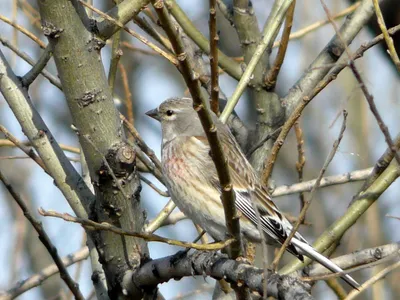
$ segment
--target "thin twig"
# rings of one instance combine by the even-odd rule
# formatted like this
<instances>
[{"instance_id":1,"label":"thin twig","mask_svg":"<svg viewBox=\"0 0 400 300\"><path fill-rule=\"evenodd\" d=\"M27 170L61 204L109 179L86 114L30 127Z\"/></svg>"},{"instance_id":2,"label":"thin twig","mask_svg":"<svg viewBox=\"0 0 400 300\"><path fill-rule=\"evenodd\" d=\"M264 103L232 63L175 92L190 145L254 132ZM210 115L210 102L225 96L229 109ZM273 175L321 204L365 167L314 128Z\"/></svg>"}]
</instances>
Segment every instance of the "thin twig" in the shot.
<instances>
[{"instance_id":1,"label":"thin twig","mask_svg":"<svg viewBox=\"0 0 400 300\"><path fill-rule=\"evenodd\" d=\"M229 239L223 242L211 243L206 245L200 244L189 243L181 241L169 239L153 234L144 233L129 231L124 230L111 224L104 222L100 223L87 219L74 217L66 213L62 214L54 211L47 211L42 208L39 208L39 212L42 216L46 216L59 218L69 222L78 223L80 224L88 230L96 230L109 231L119 235L125 236L129 236L143 239L150 242L159 242L167 244L186 248L190 248L198 250L211 251L220 250L226 247L232 243L234 239Z\"/></svg>"},{"instance_id":2,"label":"thin twig","mask_svg":"<svg viewBox=\"0 0 400 300\"><path fill-rule=\"evenodd\" d=\"M328 19L324 19L324 20L316 22L305 27L297 31L290 34L289 39L290 41L298 39L319 28L327 24L329 24L329 20ZM357 2L342 11L331 17L334 19L338 19L343 17L353 12L357 9L361 2ZM279 39L278 41L274 42L273 47L274 48L279 47L281 42Z\"/></svg>"},{"instance_id":3,"label":"thin twig","mask_svg":"<svg viewBox=\"0 0 400 300\"><path fill-rule=\"evenodd\" d=\"M352 182L361 181L367 179L370 175L373 169L372 167L367 169L358 170L337 175L328 176L321 179L319 187L321 188L324 187ZM315 184L316 179L312 179L314 180L306 181L302 182L291 185L285 185L277 187L272 194L272 197L277 197L297 193L306 192L310 192Z\"/></svg>"},{"instance_id":4,"label":"thin twig","mask_svg":"<svg viewBox=\"0 0 400 300\"><path fill-rule=\"evenodd\" d=\"M397 54L397 52L394 45L393 40L388 33L382 13L381 9L380 8L378 0L373 0L373 2L377 18L377 21L380 28L383 34L386 43L388 47L388 51L390 56L394 63L399 73L400 73L400 60Z\"/></svg>"},{"instance_id":5,"label":"thin twig","mask_svg":"<svg viewBox=\"0 0 400 300\"><path fill-rule=\"evenodd\" d=\"M400 155L397 153L396 148L390 135L388 128L384 122L376 107L373 97L368 90L367 87L361 77L361 75L355 65L354 60L352 60L352 54L349 48L346 43L345 43L340 31L336 24L332 18L329 10L324 1L320 0L325 12L333 27L337 35L345 48L345 51L348 57L349 61L349 66L361 89L369 105L370 109L376 120L385 138L385 140L389 147L394 153L394 156L400 166Z\"/></svg>"},{"instance_id":6,"label":"thin twig","mask_svg":"<svg viewBox=\"0 0 400 300\"><path fill-rule=\"evenodd\" d=\"M161 169L160 169L156 167L139 147L139 146L127 140L128 144L132 146L133 147L137 157L140 162L145 166L146 170L146 171L151 173L156 177L158 181L165 185L165 181Z\"/></svg>"},{"instance_id":7,"label":"thin twig","mask_svg":"<svg viewBox=\"0 0 400 300\"><path fill-rule=\"evenodd\" d=\"M164 197L170 197L168 191L163 191L161 190L157 187L149 180L145 177L143 175L139 174L140 180L141 180L145 183L160 195Z\"/></svg>"},{"instance_id":8,"label":"thin twig","mask_svg":"<svg viewBox=\"0 0 400 300\"><path fill-rule=\"evenodd\" d=\"M178 66L178 62L174 55L166 52L148 40L144 37L125 26L122 23L115 19L98 9L92 6L81 0L78 0L80 3L91 10L92 10L101 16L105 19L116 25L149 47L160 55L165 58L173 64Z\"/></svg>"},{"instance_id":9,"label":"thin twig","mask_svg":"<svg viewBox=\"0 0 400 300\"><path fill-rule=\"evenodd\" d=\"M294 12L296 4L296 0L293 0L292 4L289 7L286 16L285 23L277 55L273 64L269 71L267 73L264 80L266 85L267 89L271 90L275 87L276 83L281 67L283 63L287 48L289 42L289 38L293 23Z\"/></svg>"},{"instance_id":10,"label":"thin twig","mask_svg":"<svg viewBox=\"0 0 400 300\"><path fill-rule=\"evenodd\" d=\"M148 233L152 233L154 232L164 224L167 218L171 215L172 211L176 208L176 204L174 203L172 199L170 199L164 207L154 219L149 222L149 224L145 225L144 230L144 231Z\"/></svg>"},{"instance_id":11,"label":"thin twig","mask_svg":"<svg viewBox=\"0 0 400 300\"><path fill-rule=\"evenodd\" d=\"M29 87L33 82L43 71L53 54L53 48L51 44L49 43L46 47L44 51L37 62L36 63L31 69L31 70L26 73L21 79L22 85L25 87Z\"/></svg>"},{"instance_id":12,"label":"thin twig","mask_svg":"<svg viewBox=\"0 0 400 300\"><path fill-rule=\"evenodd\" d=\"M15 298L27 291L42 284L46 280L59 272L59 270L56 264L51 264L43 269L39 272L17 283L16 285L9 289L3 294L1 294L1 300L10 300ZM89 251L87 247L84 247L76 252L68 255L62 258L61 260L64 266L68 267L74 264L83 260L87 259L89 255Z\"/></svg>"},{"instance_id":13,"label":"thin twig","mask_svg":"<svg viewBox=\"0 0 400 300\"><path fill-rule=\"evenodd\" d=\"M400 220L400 217L389 215L387 213L386 217L390 218L394 218L395 219Z\"/></svg>"},{"instance_id":14,"label":"thin twig","mask_svg":"<svg viewBox=\"0 0 400 300\"><path fill-rule=\"evenodd\" d=\"M332 224L314 241L313 246L317 251L323 251L335 244L334 248L341 238L367 210L372 205L376 202L385 190L389 188L400 175L400 169L397 162L393 162L370 186L367 190L364 191L349 207L343 215ZM280 270L280 274L289 274L310 264L311 260L307 258L303 263L298 260L294 260L285 266Z\"/></svg>"},{"instance_id":15,"label":"thin twig","mask_svg":"<svg viewBox=\"0 0 400 300\"><path fill-rule=\"evenodd\" d=\"M338 74L346 67L348 66L348 61L347 59L345 63L341 62L343 61L338 62L328 75L315 86L309 95L304 96L290 115L290 116L282 127L278 137L275 142L265 163L265 169L262 175L262 182L267 183L270 176L272 172L274 164L276 160L278 154L291 128L299 117L300 117L303 111L313 98L331 82L336 79ZM383 33L369 42L361 46L355 53L351 61L361 57L366 51L383 40ZM399 31L400 31L400 24L388 30L389 34L393 35Z\"/></svg>"},{"instance_id":16,"label":"thin twig","mask_svg":"<svg viewBox=\"0 0 400 300\"><path fill-rule=\"evenodd\" d=\"M132 102L132 95L129 86L128 76L125 68L123 64L119 63L119 67L121 75L124 90L125 96L124 101L127 113L128 119L130 124L134 125L133 107Z\"/></svg>"},{"instance_id":17,"label":"thin twig","mask_svg":"<svg viewBox=\"0 0 400 300\"><path fill-rule=\"evenodd\" d=\"M267 141L273 138L281 132L282 128L283 127L280 127L270 134L269 134L249 150L247 151L246 156L249 157L258 149L264 145Z\"/></svg>"},{"instance_id":18,"label":"thin twig","mask_svg":"<svg viewBox=\"0 0 400 300\"><path fill-rule=\"evenodd\" d=\"M321 170L313 188L311 191L308 201L305 202L305 204L298 217L298 220L295 225L294 225L290 234L282 245L277 255L276 255L272 264L273 268L276 269L279 263L279 261L290 242L293 237L297 231L300 225L304 221L308 208L309 208L314 197L315 193L319 186L323 176L327 169L327 168L334 157L336 153L340 143L343 137L344 132L346 128L347 112L343 110L343 121L338 138L335 141L331 150Z\"/></svg>"},{"instance_id":19,"label":"thin twig","mask_svg":"<svg viewBox=\"0 0 400 300\"><path fill-rule=\"evenodd\" d=\"M60 273L60 278L64 281L75 297L75 299L80 299L85 300L80 290L78 285L69 274L61 259L57 253L57 249L53 244L50 239L43 227L41 223L34 218L28 208L25 204L21 197L14 189L4 176L0 170L0 179L3 183L6 188L20 207L24 214L24 215L34 228L38 234L39 239L43 244L51 256L57 266Z\"/></svg>"},{"instance_id":20,"label":"thin twig","mask_svg":"<svg viewBox=\"0 0 400 300\"><path fill-rule=\"evenodd\" d=\"M120 118L123 122L125 126L125 127L132 135L135 139L135 141L138 145L141 150L145 153L159 170L162 170L161 162L159 160L152 149L147 145L136 129L126 118L126 117L121 114L120 113Z\"/></svg>"},{"instance_id":21,"label":"thin twig","mask_svg":"<svg viewBox=\"0 0 400 300\"><path fill-rule=\"evenodd\" d=\"M67 145L63 144L59 144L62 149L69 152L78 154L80 153L80 149L76 147L74 147ZM13 142L8 140L2 139L0 139L0 147L12 147L16 146ZM20 142L20 145L27 147L33 146L32 145L30 141L22 141L24 142Z\"/></svg>"},{"instance_id":22,"label":"thin twig","mask_svg":"<svg viewBox=\"0 0 400 300\"><path fill-rule=\"evenodd\" d=\"M361 193L368 189L371 184L384 172L392 161L394 157L394 152L389 147L381 156L377 161L374 166L370 174L366 179L366 180L361 188L360 188L358 192L353 198L352 202L356 201ZM396 152L400 147L400 134L398 134L394 142L396 148Z\"/></svg>"},{"instance_id":23,"label":"thin twig","mask_svg":"<svg viewBox=\"0 0 400 300\"><path fill-rule=\"evenodd\" d=\"M349 294L345 300L349 300L353 299L372 285L389 274L391 272L400 267L400 261L398 261L398 262L391 265L382 270L365 282L356 290L355 289L351 292Z\"/></svg>"},{"instance_id":24,"label":"thin twig","mask_svg":"<svg viewBox=\"0 0 400 300\"><path fill-rule=\"evenodd\" d=\"M173 52L172 47L168 39L164 36L156 29L158 26L157 21L152 18L154 17L150 17L150 19L153 23L156 26L151 26L145 18L141 18L137 15L133 18L133 22L137 25L150 36L160 43L166 49L172 53ZM145 9L144 12L145 13L149 11L148 9Z\"/></svg>"},{"instance_id":25,"label":"thin twig","mask_svg":"<svg viewBox=\"0 0 400 300\"><path fill-rule=\"evenodd\" d=\"M280 25L282 20L286 13L293 0L283 0L282 3L274 17L269 19L269 24L266 24L265 29L262 33L263 37L246 68L237 85L235 90L220 117L221 121L225 123L228 119L229 115L231 114L252 77L253 72L260 60L263 54L267 47L271 44L272 40Z\"/></svg>"},{"instance_id":26,"label":"thin twig","mask_svg":"<svg viewBox=\"0 0 400 300\"><path fill-rule=\"evenodd\" d=\"M297 121L294 126L297 143L298 156L298 160L296 163L296 169L298 173L298 177L299 183L303 183L303 171L306 160L305 158L304 143L303 133L298 121ZM305 204L304 192L300 192L299 198L300 200L300 211L302 210Z\"/></svg>"},{"instance_id":27,"label":"thin twig","mask_svg":"<svg viewBox=\"0 0 400 300\"><path fill-rule=\"evenodd\" d=\"M43 49L47 48L46 47L45 43L43 42L36 36L25 28L17 24L6 17L2 15L0 15L0 20L1 20L8 24L12 26L25 35L35 42Z\"/></svg>"},{"instance_id":28,"label":"thin twig","mask_svg":"<svg viewBox=\"0 0 400 300\"><path fill-rule=\"evenodd\" d=\"M209 57L211 69L211 110L217 115L219 115L219 85L218 80L219 82L218 53L218 41L219 39L217 29L216 0L209 0L209 23L210 45L210 52Z\"/></svg>"},{"instance_id":29,"label":"thin twig","mask_svg":"<svg viewBox=\"0 0 400 300\"><path fill-rule=\"evenodd\" d=\"M165 4L171 14L176 20L185 32L206 54L210 54L209 42L207 39L197 28L190 20L176 2L175 0L164 0ZM219 50L218 51L218 59L220 67L228 74L234 78L238 81L243 73L241 66L234 60L229 57Z\"/></svg>"},{"instance_id":30,"label":"thin twig","mask_svg":"<svg viewBox=\"0 0 400 300\"><path fill-rule=\"evenodd\" d=\"M25 61L33 67L37 64L34 61L29 55L24 52L19 50L19 49L12 45L12 43L8 41L8 40L1 36L0 37L0 41L4 46L8 48L15 53ZM61 90L62 90L62 87L60 82L58 78L57 78L48 71L44 69L40 72L45 78L49 80L51 84L52 84Z\"/></svg>"},{"instance_id":31,"label":"thin twig","mask_svg":"<svg viewBox=\"0 0 400 300\"><path fill-rule=\"evenodd\" d=\"M126 41L123 41L121 44L121 46L125 48L130 50L131 51L140 53L146 55L150 55L156 57L160 57L155 51L144 49L137 47L130 43Z\"/></svg>"},{"instance_id":32,"label":"thin twig","mask_svg":"<svg viewBox=\"0 0 400 300\"><path fill-rule=\"evenodd\" d=\"M22 143L5 128L4 126L0 125L0 130L10 142L20 149L26 154L33 160L47 173L48 173L47 169L42 160L34 151L32 148L30 148Z\"/></svg>"}]
</instances>

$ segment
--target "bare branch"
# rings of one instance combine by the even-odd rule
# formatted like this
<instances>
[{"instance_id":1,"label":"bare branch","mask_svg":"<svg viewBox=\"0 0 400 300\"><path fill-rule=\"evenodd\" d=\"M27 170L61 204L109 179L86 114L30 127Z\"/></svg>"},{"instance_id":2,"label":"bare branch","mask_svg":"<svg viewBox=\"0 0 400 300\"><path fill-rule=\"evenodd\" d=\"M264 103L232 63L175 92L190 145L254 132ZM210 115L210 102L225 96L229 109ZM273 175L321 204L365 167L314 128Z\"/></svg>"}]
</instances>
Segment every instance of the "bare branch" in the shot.
<instances>
[{"instance_id":1,"label":"bare branch","mask_svg":"<svg viewBox=\"0 0 400 300\"><path fill-rule=\"evenodd\" d=\"M220 117L221 121L225 123L232 112L234 108L238 102L240 97L244 91L250 81L252 77L252 74L268 45L272 44L272 40L276 35L278 29L281 24L281 22L293 0L282 0L279 8L274 16L269 18L269 24L266 25L264 30L262 34L263 38L259 44L250 61L247 66L245 71L241 77L239 82L234 92L225 108Z\"/></svg>"},{"instance_id":2,"label":"bare branch","mask_svg":"<svg viewBox=\"0 0 400 300\"><path fill-rule=\"evenodd\" d=\"M304 73L300 79L296 83L286 96L282 99L282 103L286 106L286 115L300 114L302 110L295 112L295 108L297 108L305 102L305 106L311 98L310 95L313 90L329 71L327 67L338 60L345 50L345 49L337 34L335 35ZM349 45L361 29L368 21L374 13L372 4L370 0L363 0L360 5L352 15L351 18L348 18L341 27L340 31L345 43Z\"/></svg>"},{"instance_id":3,"label":"bare branch","mask_svg":"<svg viewBox=\"0 0 400 300\"><path fill-rule=\"evenodd\" d=\"M127 32L134 37L149 47L154 51L172 63L172 64L177 65L178 63L177 59L175 58L173 54L168 53L157 46L144 37L137 33L127 27L121 22L98 9L81 0L77 0L84 6L89 8L97 13L110 22L115 24L117 28L120 28ZM130 2L126 0L122 3L128 2Z\"/></svg>"},{"instance_id":4,"label":"bare branch","mask_svg":"<svg viewBox=\"0 0 400 300\"><path fill-rule=\"evenodd\" d=\"M394 154L394 156L400 166L400 156L397 152L396 148L390 135L388 128L384 122L376 107L373 97L368 90L368 89L362 78L360 73L355 65L354 61L351 59L353 55L345 42L343 37L338 28L333 20L329 11L323 0L320 0L327 15L331 23L334 28L337 35L342 43L342 45L345 49L346 54L349 60L349 66L361 89L369 105L370 109L376 120L379 126L379 127L383 134L386 142Z\"/></svg>"},{"instance_id":5,"label":"bare branch","mask_svg":"<svg viewBox=\"0 0 400 300\"><path fill-rule=\"evenodd\" d=\"M38 273L31 276L17 283L16 285L9 289L4 293L0 292L1 300L9 300L13 299L27 291L42 284L48 278L59 272L59 270L56 264L51 264L42 270ZM87 247L84 247L76 252L62 258L61 261L64 266L67 267L86 259L89 255L89 251Z\"/></svg>"},{"instance_id":6,"label":"bare branch","mask_svg":"<svg viewBox=\"0 0 400 300\"><path fill-rule=\"evenodd\" d=\"M294 0L288 9L286 16L285 23L283 31L281 40L279 42L279 47L277 55L274 62L272 66L267 73L264 80L266 85L266 89L270 90L274 88L276 84L277 78L284 60L287 48L289 42L289 38L292 27L293 21L294 11L296 4L296 0Z\"/></svg>"},{"instance_id":7,"label":"bare branch","mask_svg":"<svg viewBox=\"0 0 400 300\"><path fill-rule=\"evenodd\" d=\"M333 147L328 156L321 170L313 188L311 191L309 198L305 203L299 215L296 223L293 227L291 232L282 245L279 251L275 257L272 265L273 269L276 269L283 254L290 242L293 237L297 231L300 225L305 219L306 213L311 204L316 191L320 184L322 178L327 169L327 168L334 157L336 153L340 143L343 137L345 129L346 129L347 113L346 111L343 111L343 121L338 138L334 141Z\"/></svg>"},{"instance_id":8,"label":"bare branch","mask_svg":"<svg viewBox=\"0 0 400 300\"><path fill-rule=\"evenodd\" d=\"M365 180L369 177L373 169L374 168L367 168L369 169L358 170L337 175L328 176L321 179L319 186L320 188L335 185ZM316 179L311 180L291 185L285 185L277 187L272 193L272 197L277 197L291 194L296 193L306 192L310 192L315 184Z\"/></svg>"},{"instance_id":9,"label":"bare branch","mask_svg":"<svg viewBox=\"0 0 400 300\"><path fill-rule=\"evenodd\" d=\"M0 20L1 20L17 29L19 31L28 37L40 46L40 48L45 49L46 47L45 43L43 42L36 36L31 32L25 28L17 24L11 20L4 16L0 15Z\"/></svg>"},{"instance_id":10,"label":"bare branch","mask_svg":"<svg viewBox=\"0 0 400 300\"><path fill-rule=\"evenodd\" d=\"M400 170L395 161L365 190L361 193L357 200L352 203L342 217L337 220L328 228L324 232L314 243L313 246L316 250L322 252L328 248L336 241L341 238L344 234L380 196L400 175ZM309 264L312 261L306 258L304 263L297 261L293 261L280 270L281 274L286 274L291 273Z\"/></svg>"},{"instance_id":11,"label":"bare branch","mask_svg":"<svg viewBox=\"0 0 400 300\"><path fill-rule=\"evenodd\" d=\"M289 39L291 41L298 39L319 28L331 22L327 19L323 20L319 21L305 27L297 31L290 34ZM331 17L335 19L341 18L350 14L356 10L360 4L360 2L357 2ZM273 48L281 46L280 45L281 41L279 40L275 42L274 41Z\"/></svg>"},{"instance_id":12,"label":"bare branch","mask_svg":"<svg viewBox=\"0 0 400 300\"><path fill-rule=\"evenodd\" d=\"M387 262L396 258L400 257L400 243L392 243L386 245L360 250L338 257L331 259L337 265L346 270L346 273L350 273L355 271L359 267L365 268L365 267L370 267L372 263L380 263ZM328 270L320 264L313 264L308 272L309 276L313 276L329 275L333 273Z\"/></svg>"},{"instance_id":13,"label":"bare branch","mask_svg":"<svg viewBox=\"0 0 400 300\"><path fill-rule=\"evenodd\" d=\"M5 128L4 126L0 125L0 131L4 134L7 139L20 149L33 160L47 173L48 173L47 169L40 157L37 156L33 149L30 148L22 143Z\"/></svg>"},{"instance_id":14,"label":"bare branch","mask_svg":"<svg viewBox=\"0 0 400 300\"><path fill-rule=\"evenodd\" d=\"M98 31L100 36L105 40L109 39L112 35L120 29L120 26L116 23L120 23L123 27L127 23L143 9L150 1L148 0L139 0L135 1L125 0L120 3L120 4L115 6L106 13L109 17L101 16L105 19L95 23L97 27L96 31ZM116 20L116 22L110 20L112 19Z\"/></svg>"},{"instance_id":15,"label":"bare branch","mask_svg":"<svg viewBox=\"0 0 400 300\"><path fill-rule=\"evenodd\" d=\"M386 43L388 47L388 51L391 58L396 67L398 72L400 73L400 60L398 56L394 45L393 40L390 36L386 27L385 22L383 18L382 12L380 8L379 4L377 0L373 0L375 11L377 18L378 24L383 34Z\"/></svg>"},{"instance_id":16,"label":"bare branch","mask_svg":"<svg viewBox=\"0 0 400 300\"><path fill-rule=\"evenodd\" d=\"M137 273L132 276L132 283L143 288L154 286L161 283L169 281L170 279L196 275L208 275L218 280L222 278L231 283L240 283L251 290L263 295L263 280L267 281L267 295L281 299L313 299L309 292L309 286L292 277L278 275L268 270L266 271L267 277L263 279L264 270L229 259L225 254L201 252L193 252L195 253L183 256L179 254L155 260L145 263Z\"/></svg>"},{"instance_id":17,"label":"bare branch","mask_svg":"<svg viewBox=\"0 0 400 300\"><path fill-rule=\"evenodd\" d=\"M36 64L32 58L27 54L25 52L21 51L10 42L6 39L0 36L0 41L3 45L11 50L33 67L36 65ZM61 90L62 90L62 87L60 81L53 75L48 71L44 69L39 73L42 74L47 80L48 78L49 82Z\"/></svg>"},{"instance_id":18,"label":"bare branch","mask_svg":"<svg viewBox=\"0 0 400 300\"><path fill-rule=\"evenodd\" d=\"M44 69L51 58L53 54L53 50L51 45L49 44L48 44L37 62L32 68L29 72L24 75L21 80L23 86L25 87L29 87L33 82L44 70Z\"/></svg>"},{"instance_id":19,"label":"bare branch","mask_svg":"<svg viewBox=\"0 0 400 300\"><path fill-rule=\"evenodd\" d=\"M84 300L84 298L80 290L78 285L69 274L57 252L56 248L51 241L49 237L43 227L41 223L34 218L28 208L25 204L21 197L14 189L4 176L0 170L0 179L3 183L6 188L20 207L24 214L24 215L34 228L38 234L38 237L45 247L51 256L58 268L61 278L66 284L75 297L75 299Z\"/></svg>"},{"instance_id":20,"label":"bare branch","mask_svg":"<svg viewBox=\"0 0 400 300\"><path fill-rule=\"evenodd\" d=\"M155 242L159 242L182 247L186 248L190 248L200 250L213 251L220 250L226 247L232 243L234 239L229 239L225 241L221 242L213 243L205 245L199 244L182 242L182 241L168 239L154 234L135 232L124 230L106 222L99 223L88 219L74 217L66 213L62 214L54 211L47 211L40 207L39 213L44 216L54 217L62 219L66 221L80 224L88 230L94 230L109 231L118 235L136 237L148 241Z\"/></svg>"},{"instance_id":21,"label":"bare branch","mask_svg":"<svg viewBox=\"0 0 400 300\"><path fill-rule=\"evenodd\" d=\"M170 215L171 215L172 211L177 207L171 198L168 202L156 217L146 226L145 225L144 231L150 233L152 233L162 226L166 220Z\"/></svg>"},{"instance_id":22,"label":"bare branch","mask_svg":"<svg viewBox=\"0 0 400 300\"><path fill-rule=\"evenodd\" d=\"M360 286L359 290L354 290L344 299L349 300L353 299L357 296L375 283L383 278L393 271L400 267L400 261L397 262L387 267L381 271L365 282Z\"/></svg>"},{"instance_id":23,"label":"bare branch","mask_svg":"<svg viewBox=\"0 0 400 300\"><path fill-rule=\"evenodd\" d=\"M193 24L186 15L183 11L178 5L175 0L166 0L165 3L168 9L172 15L180 25L188 36L208 55L210 53L209 42L202 34ZM224 54L218 49L219 64L222 69L228 74L234 78L239 80L243 72L240 65L232 59Z\"/></svg>"},{"instance_id":24,"label":"bare branch","mask_svg":"<svg viewBox=\"0 0 400 300\"><path fill-rule=\"evenodd\" d=\"M216 0L209 0L209 20L210 48L210 52L209 57L211 68L211 110L217 115L219 115L219 85L218 81L219 77L218 66L218 41L219 39L217 30L216 5Z\"/></svg>"}]
</instances>

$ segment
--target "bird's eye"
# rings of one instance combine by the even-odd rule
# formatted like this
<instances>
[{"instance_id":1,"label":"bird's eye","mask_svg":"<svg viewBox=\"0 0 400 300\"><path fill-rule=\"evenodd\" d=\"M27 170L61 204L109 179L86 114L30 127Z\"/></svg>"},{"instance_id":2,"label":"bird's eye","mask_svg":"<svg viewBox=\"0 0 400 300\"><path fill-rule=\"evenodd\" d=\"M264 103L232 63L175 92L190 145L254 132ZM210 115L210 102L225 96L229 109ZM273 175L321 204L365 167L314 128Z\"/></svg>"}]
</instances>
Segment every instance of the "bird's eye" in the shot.
<instances>
[{"instance_id":1,"label":"bird's eye","mask_svg":"<svg viewBox=\"0 0 400 300\"><path fill-rule=\"evenodd\" d=\"M171 110L167 110L166 112L167 116L172 116L174 112Z\"/></svg>"}]
</instances>

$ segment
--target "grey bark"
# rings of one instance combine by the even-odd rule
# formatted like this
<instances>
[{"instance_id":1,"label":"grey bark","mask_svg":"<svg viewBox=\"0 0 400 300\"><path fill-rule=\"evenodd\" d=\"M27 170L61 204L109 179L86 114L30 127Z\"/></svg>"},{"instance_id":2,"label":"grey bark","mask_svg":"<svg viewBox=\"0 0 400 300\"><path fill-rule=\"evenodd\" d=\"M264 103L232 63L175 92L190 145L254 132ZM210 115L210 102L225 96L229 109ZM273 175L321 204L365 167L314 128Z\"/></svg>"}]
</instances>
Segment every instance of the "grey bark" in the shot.
<instances>
[{"instance_id":1,"label":"grey bark","mask_svg":"<svg viewBox=\"0 0 400 300\"><path fill-rule=\"evenodd\" d=\"M88 30L86 24L87 17L83 8L77 0L69 0L54 1L38 0L44 32L54 49L54 57L58 72L74 124L78 131L81 144L95 189L96 200L88 216L99 222L106 222L130 231L141 231L144 223L144 213L140 206L140 182L135 169L135 152L126 142L117 111L114 106L101 58L100 51L105 43ZM99 253L99 259L104 269L107 280L109 297L113 299L131 297L138 298L142 296L141 291L137 290L131 290L127 291L123 285L123 278L126 272L139 266L143 258L148 256L147 244L142 240L129 237L121 237L109 232L92 233L93 240Z\"/></svg>"}]
</instances>

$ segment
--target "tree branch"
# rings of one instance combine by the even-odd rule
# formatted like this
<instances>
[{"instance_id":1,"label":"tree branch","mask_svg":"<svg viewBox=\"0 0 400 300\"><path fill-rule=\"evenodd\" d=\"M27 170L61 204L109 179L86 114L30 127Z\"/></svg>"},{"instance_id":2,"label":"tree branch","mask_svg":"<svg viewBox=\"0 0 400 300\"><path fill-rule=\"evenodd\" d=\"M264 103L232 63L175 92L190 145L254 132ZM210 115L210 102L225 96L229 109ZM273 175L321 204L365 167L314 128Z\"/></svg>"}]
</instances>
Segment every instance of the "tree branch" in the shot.
<instances>
[{"instance_id":1,"label":"tree branch","mask_svg":"<svg viewBox=\"0 0 400 300\"><path fill-rule=\"evenodd\" d=\"M312 63L302 76L290 90L288 94L282 99L282 103L286 106L286 115L289 116L293 114L296 107L297 107L304 101L309 101L311 92L330 70L329 66L338 61L338 60L346 49L340 40L339 36L336 34L327 45L324 49ZM363 0L355 12L349 17L346 20L339 30L343 39L346 44L350 44L355 37L372 16L374 12L373 10L373 6L370 0Z\"/></svg>"},{"instance_id":2,"label":"tree branch","mask_svg":"<svg viewBox=\"0 0 400 300\"><path fill-rule=\"evenodd\" d=\"M293 0L282 0L281 5L277 11L276 15L270 16L268 25L267 23L262 34L263 38L258 45L250 61L247 66L245 71L241 77L239 82L234 92L225 108L220 117L221 121L225 123L232 112L238 101L251 79L254 71L263 55L264 52L268 46L272 44L272 40L276 35L278 29L281 24L281 22Z\"/></svg>"},{"instance_id":3,"label":"tree branch","mask_svg":"<svg viewBox=\"0 0 400 300\"><path fill-rule=\"evenodd\" d=\"M78 0L60 0L43 3L43 1L38 1L44 32L54 49L54 58L74 125L79 130L79 140L89 168L90 174L96 194L96 200L92 208L90 217L99 222L107 222L128 231L141 231L144 223L144 214L139 202L140 181L135 166L135 151L126 141L117 110L114 105L111 91L109 87L99 51L104 46L104 42L93 35L82 21L85 13L84 8ZM124 273L139 266L143 256L148 256L147 244L143 240L129 237L122 237L106 231L91 232L108 282L108 294L110 298L142 297L141 292L136 290L124 291L123 281ZM102 158L107 159L107 164L111 167L112 173L107 169ZM136 3L131 1L124 1L121 5ZM122 191L115 188L118 184L122 187ZM90 137L90 141L84 137ZM114 179L111 173L115 175Z\"/></svg>"},{"instance_id":4,"label":"tree branch","mask_svg":"<svg viewBox=\"0 0 400 300\"><path fill-rule=\"evenodd\" d=\"M21 209L24 215L34 228L38 234L38 237L45 247L57 266L61 278L66 284L76 299L81 300L85 300L80 290L78 285L69 274L57 252L56 248L51 241L49 237L43 227L41 223L34 218L28 208L25 204L21 197L14 189L4 176L0 170L0 179L8 191L10 193Z\"/></svg>"},{"instance_id":5,"label":"tree branch","mask_svg":"<svg viewBox=\"0 0 400 300\"><path fill-rule=\"evenodd\" d=\"M183 29L188 36L207 54L210 54L209 42L202 34L193 24L186 15L183 11L178 5L175 0L166 0L165 3L168 9L173 16ZM219 50L218 49L219 64L222 69L228 74L234 78L239 80L242 74L242 70L239 64Z\"/></svg>"},{"instance_id":6,"label":"tree branch","mask_svg":"<svg viewBox=\"0 0 400 300\"><path fill-rule=\"evenodd\" d=\"M317 251L322 252L329 248L335 241L342 237L347 230L351 227L380 196L400 175L400 170L395 161L370 185L368 189L361 193L359 197L353 202L341 218L337 220L328 228L324 232L314 243L313 246ZM311 262L311 260L306 258L304 264L298 261L293 261L281 269L279 273L282 274L289 274L301 268L303 268Z\"/></svg>"},{"instance_id":7,"label":"tree branch","mask_svg":"<svg viewBox=\"0 0 400 300\"><path fill-rule=\"evenodd\" d=\"M326 187L334 185L343 184L351 182L361 181L367 179L370 175L373 168L367 168L369 169L358 170L341 174L324 177L320 180L319 188ZM310 192L315 184L316 179L311 180L302 182L290 185L285 185L277 187L272 193L272 197L277 197L291 194L296 193L306 192Z\"/></svg>"},{"instance_id":8,"label":"tree branch","mask_svg":"<svg viewBox=\"0 0 400 300\"><path fill-rule=\"evenodd\" d=\"M140 13L140 11L151 1L147 0L137 0L133 1L129 0L125 0L108 11L106 14L107 15L116 20L123 25L127 23L135 16ZM96 23L96 29L100 37L105 40L109 39L112 35L120 29L120 27L117 23L110 21L110 19L105 18L97 22Z\"/></svg>"},{"instance_id":9,"label":"tree branch","mask_svg":"<svg viewBox=\"0 0 400 300\"><path fill-rule=\"evenodd\" d=\"M227 258L227 256L219 253L195 252L191 254L183 256L178 251L178 254L145 263L137 273L132 276L132 283L144 289L155 286L161 283L167 282L172 279L196 275L205 275L210 276L218 280L223 279L232 283L240 283L251 290L263 295L263 280L267 281L267 296L271 296L280 299L313 299L309 292L309 286L292 277L286 276L280 276L270 271L266 271L267 277L263 279L264 270L242 263Z\"/></svg>"},{"instance_id":10,"label":"tree branch","mask_svg":"<svg viewBox=\"0 0 400 300\"><path fill-rule=\"evenodd\" d=\"M27 291L42 284L46 280L50 277L59 272L59 270L56 264L51 264L42 270L38 273L31 276L17 283L16 285L9 289L4 293L0 292L1 300L10 300L15 298ZM80 250L76 252L62 258L61 261L64 266L68 267L76 263L86 259L89 255L89 251L87 247L85 247Z\"/></svg>"},{"instance_id":11,"label":"tree branch","mask_svg":"<svg viewBox=\"0 0 400 300\"><path fill-rule=\"evenodd\" d=\"M72 216L66 213L60 213L53 211L47 211L40 207L39 213L43 216L59 218L64 220L68 222L78 223L88 230L93 230L108 231L118 235L125 236L129 236L138 238L142 239L146 241L155 242L159 242L181 247L194 249L201 250L214 251L223 249L232 243L234 239L229 239L225 241L221 242L213 243L205 245L203 244L188 243L176 240L168 239L154 234L142 232L136 232L124 230L113 225L105 222L99 223L88 219L78 218Z\"/></svg>"}]
</instances>

